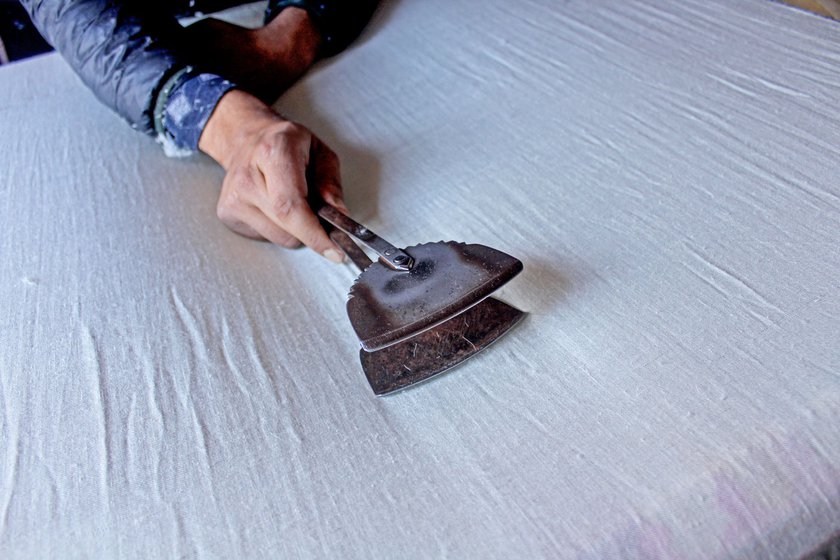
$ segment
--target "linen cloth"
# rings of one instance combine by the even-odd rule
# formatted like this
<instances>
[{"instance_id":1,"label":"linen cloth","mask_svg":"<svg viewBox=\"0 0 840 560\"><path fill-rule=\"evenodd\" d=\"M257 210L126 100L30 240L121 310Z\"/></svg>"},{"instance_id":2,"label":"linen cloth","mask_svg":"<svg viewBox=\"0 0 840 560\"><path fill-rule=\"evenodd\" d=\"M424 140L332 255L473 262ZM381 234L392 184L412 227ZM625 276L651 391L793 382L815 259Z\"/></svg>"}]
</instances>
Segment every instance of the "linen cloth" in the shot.
<instances>
[{"instance_id":1,"label":"linen cloth","mask_svg":"<svg viewBox=\"0 0 840 560\"><path fill-rule=\"evenodd\" d=\"M501 1L401 0L385 4L358 45L317 67L281 99L277 108L313 129L341 155L348 205L359 219L399 245L447 239L488 244L521 258L526 270L498 296L531 313L526 321L494 346L444 377L388 398L374 398L358 365L358 345L343 309L355 272L306 251L290 251L237 237L213 213L223 171L203 155L175 161L102 107L55 54L0 69L0 408L0 554L1 558L792 558L804 555L840 530L840 294L840 188L838 182L840 51L837 23L758 0Z\"/></svg>"}]
</instances>

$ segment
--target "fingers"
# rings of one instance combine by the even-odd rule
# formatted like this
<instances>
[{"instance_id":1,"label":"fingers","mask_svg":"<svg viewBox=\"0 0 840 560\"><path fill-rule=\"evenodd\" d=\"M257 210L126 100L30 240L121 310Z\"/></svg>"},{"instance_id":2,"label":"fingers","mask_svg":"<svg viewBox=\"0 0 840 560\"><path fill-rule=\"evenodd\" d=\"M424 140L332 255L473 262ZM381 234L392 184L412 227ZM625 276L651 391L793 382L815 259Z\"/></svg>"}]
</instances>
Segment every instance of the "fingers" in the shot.
<instances>
[{"instance_id":1,"label":"fingers","mask_svg":"<svg viewBox=\"0 0 840 560\"><path fill-rule=\"evenodd\" d=\"M303 170L289 170L285 173L279 172L273 167L264 170L267 195L256 200L254 205L277 227L287 233L318 253L332 260L340 262L338 249L328 237L317 218L309 206L305 197L306 183Z\"/></svg>"},{"instance_id":2,"label":"fingers","mask_svg":"<svg viewBox=\"0 0 840 560\"><path fill-rule=\"evenodd\" d=\"M310 157L312 172L313 185L322 199L327 203L347 213L348 211L343 199L343 193L340 176L340 163L337 155L316 137L313 137L312 148L310 152Z\"/></svg>"},{"instance_id":3,"label":"fingers","mask_svg":"<svg viewBox=\"0 0 840 560\"><path fill-rule=\"evenodd\" d=\"M307 201L312 195L346 212L341 186L338 157L332 151L305 128L290 122L272 119L252 138L252 142L231 155L217 209L218 217L232 230L249 237L260 237L287 248L302 243L334 262L343 262L343 253L327 234Z\"/></svg>"},{"instance_id":4,"label":"fingers","mask_svg":"<svg viewBox=\"0 0 840 560\"><path fill-rule=\"evenodd\" d=\"M226 176L217 206L217 217L232 231L249 238L268 241L287 248L296 248L300 246L300 242L290 234L279 227L258 208L251 203L250 199L255 197L254 193L265 189L260 187L259 182L263 180L261 174L250 172L232 172Z\"/></svg>"},{"instance_id":5,"label":"fingers","mask_svg":"<svg viewBox=\"0 0 840 560\"><path fill-rule=\"evenodd\" d=\"M242 233L238 230L239 224L243 224L241 229L252 231L255 235L251 235L243 234L249 237L266 240L276 245L291 249L299 248L302 244L296 238L280 228L258 209L254 207L250 207L243 212L241 219L230 228L239 233Z\"/></svg>"}]
</instances>

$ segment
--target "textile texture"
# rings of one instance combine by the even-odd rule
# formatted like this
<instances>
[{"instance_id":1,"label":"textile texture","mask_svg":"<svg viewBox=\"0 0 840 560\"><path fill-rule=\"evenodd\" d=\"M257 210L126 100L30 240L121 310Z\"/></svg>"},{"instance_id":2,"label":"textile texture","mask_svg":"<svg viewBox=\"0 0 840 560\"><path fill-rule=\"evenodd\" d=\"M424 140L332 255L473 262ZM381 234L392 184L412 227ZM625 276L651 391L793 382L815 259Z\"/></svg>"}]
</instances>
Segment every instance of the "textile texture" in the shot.
<instances>
[{"instance_id":1,"label":"textile texture","mask_svg":"<svg viewBox=\"0 0 840 560\"><path fill-rule=\"evenodd\" d=\"M307 251L290 251L236 236L214 217L222 170L203 155L173 161L98 102L56 54L0 68L0 401L0 558L39 558L629 558L789 559L807 556L838 533L840 514L840 188L837 177L840 42L837 23L764 0L503 1L399 0L384 4L361 39L341 56L322 62L278 102L278 110L311 128L340 154L348 206L361 221L401 246L443 239L487 244L521 258L526 268L498 297L531 313L510 335L448 375L391 397L375 398L365 380L344 305L356 272ZM242 13L259 19L262 6Z\"/></svg>"}]
</instances>

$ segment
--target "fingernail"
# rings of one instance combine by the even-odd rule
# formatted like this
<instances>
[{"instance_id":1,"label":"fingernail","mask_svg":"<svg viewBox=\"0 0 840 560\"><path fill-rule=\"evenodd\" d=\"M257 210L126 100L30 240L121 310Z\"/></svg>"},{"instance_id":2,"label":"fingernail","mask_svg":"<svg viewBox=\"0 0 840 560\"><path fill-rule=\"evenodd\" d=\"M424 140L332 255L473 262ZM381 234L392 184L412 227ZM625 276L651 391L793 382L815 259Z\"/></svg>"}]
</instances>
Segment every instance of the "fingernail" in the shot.
<instances>
[{"instance_id":1,"label":"fingernail","mask_svg":"<svg viewBox=\"0 0 840 560\"><path fill-rule=\"evenodd\" d=\"M327 194L324 198L327 203L336 208L337 208L347 214L348 210L343 200L342 200L331 194Z\"/></svg>"},{"instance_id":2,"label":"fingernail","mask_svg":"<svg viewBox=\"0 0 840 560\"><path fill-rule=\"evenodd\" d=\"M343 263L344 259L342 255L337 251L333 249L328 249L323 252L323 256L329 260L337 264Z\"/></svg>"}]
</instances>

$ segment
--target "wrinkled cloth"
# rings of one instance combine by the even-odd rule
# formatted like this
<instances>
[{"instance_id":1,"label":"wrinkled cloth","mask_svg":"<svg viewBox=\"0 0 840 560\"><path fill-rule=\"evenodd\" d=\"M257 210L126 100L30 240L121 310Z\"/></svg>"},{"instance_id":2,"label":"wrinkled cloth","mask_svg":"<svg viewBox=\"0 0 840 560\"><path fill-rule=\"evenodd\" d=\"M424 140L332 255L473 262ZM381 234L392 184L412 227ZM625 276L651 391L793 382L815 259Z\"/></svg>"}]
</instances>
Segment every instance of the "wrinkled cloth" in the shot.
<instances>
[{"instance_id":1,"label":"wrinkled cloth","mask_svg":"<svg viewBox=\"0 0 840 560\"><path fill-rule=\"evenodd\" d=\"M357 273L305 250L291 251L235 236L214 217L222 171L206 157L174 161L96 102L59 57L50 55L0 69L0 283L0 556L5 560L40 558L307 558L798 559L840 529L840 289L840 190L837 169L840 46L836 23L765 0L532 1L523 6L509 1L428 0L387 4L353 50L318 65L283 97L277 109L311 128L340 154L348 207L361 221L399 246L443 239L487 244L521 258L526 269L497 296L531 314L508 336L447 375L391 397L375 398L364 378L344 302Z\"/></svg>"}]
</instances>

